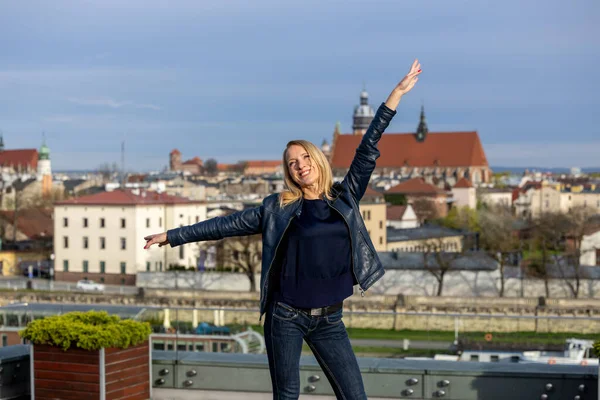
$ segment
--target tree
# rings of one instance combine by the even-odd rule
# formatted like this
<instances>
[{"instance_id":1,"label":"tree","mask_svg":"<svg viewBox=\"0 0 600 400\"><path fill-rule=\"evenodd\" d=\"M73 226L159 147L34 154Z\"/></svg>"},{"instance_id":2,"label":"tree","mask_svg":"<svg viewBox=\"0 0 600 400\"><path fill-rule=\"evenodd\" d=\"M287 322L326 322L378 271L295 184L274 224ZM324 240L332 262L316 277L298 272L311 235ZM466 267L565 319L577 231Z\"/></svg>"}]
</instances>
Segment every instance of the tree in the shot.
<instances>
[{"instance_id":1,"label":"tree","mask_svg":"<svg viewBox=\"0 0 600 400\"><path fill-rule=\"evenodd\" d=\"M533 226L532 237L530 243L530 252L528 272L534 276L544 279L545 291L546 297L550 297L549 281L551 273L548 268L551 262L556 260L556 256L562 253L564 249L564 240L569 228L568 218L565 214L558 212L547 212L542 214L532 222Z\"/></svg>"},{"instance_id":2,"label":"tree","mask_svg":"<svg viewBox=\"0 0 600 400\"><path fill-rule=\"evenodd\" d=\"M555 262L559 273L569 288L573 297L578 298L580 292L581 282L581 266L580 261L582 254L582 249L581 247L583 239L587 232L587 228L591 226L590 219L593 213L586 207L579 206L573 208L568 214L564 214L564 220L562 224L563 231L561 233L565 240L562 254L554 254L553 258Z\"/></svg>"},{"instance_id":3,"label":"tree","mask_svg":"<svg viewBox=\"0 0 600 400\"><path fill-rule=\"evenodd\" d=\"M218 169L217 162L215 159L211 158L205 161L203 166L205 173L208 175L215 175L218 173Z\"/></svg>"},{"instance_id":4,"label":"tree","mask_svg":"<svg viewBox=\"0 0 600 400\"><path fill-rule=\"evenodd\" d=\"M234 267L235 270L243 272L248 277L250 284L250 292L256 291L256 283L255 276L261 265L262 261L262 236L259 234L256 235L233 237L222 239L222 247L224 263Z\"/></svg>"},{"instance_id":5,"label":"tree","mask_svg":"<svg viewBox=\"0 0 600 400\"><path fill-rule=\"evenodd\" d=\"M415 198L411 204L417 216L421 223L425 223L424 222L438 219L440 217L439 212L434 200L426 198Z\"/></svg>"},{"instance_id":6,"label":"tree","mask_svg":"<svg viewBox=\"0 0 600 400\"><path fill-rule=\"evenodd\" d=\"M464 256L465 249L469 246L463 242L456 252L448 251L442 238L435 238L425 242L422 255L423 257L423 267L434 276L438 283L436 296L441 296L443 292L444 280L447 273L453 266L456 260Z\"/></svg>"},{"instance_id":7,"label":"tree","mask_svg":"<svg viewBox=\"0 0 600 400\"><path fill-rule=\"evenodd\" d=\"M487 254L498 262L500 277L500 285L499 296L503 298L505 289L505 266L511 255L519 250L519 240L514 228L515 218L509 208L500 206L485 210L479 211L478 224L480 232L480 246Z\"/></svg>"}]
</instances>

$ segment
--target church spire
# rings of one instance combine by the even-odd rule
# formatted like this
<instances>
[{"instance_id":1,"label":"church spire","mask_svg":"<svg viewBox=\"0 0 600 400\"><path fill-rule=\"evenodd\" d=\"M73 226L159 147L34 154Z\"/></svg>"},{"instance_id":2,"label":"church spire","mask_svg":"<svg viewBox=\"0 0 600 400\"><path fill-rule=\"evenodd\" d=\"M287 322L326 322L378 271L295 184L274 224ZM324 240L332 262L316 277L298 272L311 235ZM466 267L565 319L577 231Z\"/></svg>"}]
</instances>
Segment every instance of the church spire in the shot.
<instances>
[{"instance_id":1,"label":"church spire","mask_svg":"<svg viewBox=\"0 0 600 400\"><path fill-rule=\"evenodd\" d=\"M370 124L373 119L375 114L373 108L369 105L368 100L369 96L363 86L363 90L360 94L360 104L355 107L353 118L353 123L352 127L354 135L361 135L365 133Z\"/></svg>"},{"instance_id":2,"label":"church spire","mask_svg":"<svg viewBox=\"0 0 600 400\"><path fill-rule=\"evenodd\" d=\"M421 110L420 121L417 129L416 136L417 141L422 142L424 141L428 132L428 129L426 121L424 109L424 105L422 105Z\"/></svg>"}]
</instances>

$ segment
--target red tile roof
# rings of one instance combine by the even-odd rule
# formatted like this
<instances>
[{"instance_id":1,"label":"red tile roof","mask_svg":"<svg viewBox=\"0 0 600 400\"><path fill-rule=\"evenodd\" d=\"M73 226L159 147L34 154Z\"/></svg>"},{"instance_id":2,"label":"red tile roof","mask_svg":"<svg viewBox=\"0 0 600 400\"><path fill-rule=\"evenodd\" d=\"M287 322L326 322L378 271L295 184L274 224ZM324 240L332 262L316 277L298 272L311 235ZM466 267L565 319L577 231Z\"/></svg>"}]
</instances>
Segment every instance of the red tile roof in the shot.
<instances>
[{"instance_id":1,"label":"red tile roof","mask_svg":"<svg viewBox=\"0 0 600 400\"><path fill-rule=\"evenodd\" d=\"M17 230L32 240L47 239L51 239L53 236L53 230L54 226L53 221L53 211L50 209L19 209L17 216ZM0 211L0 218L12 225L14 220L14 211Z\"/></svg>"},{"instance_id":2,"label":"red tile roof","mask_svg":"<svg viewBox=\"0 0 600 400\"><path fill-rule=\"evenodd\" d=\"M236 164L225 164L219 163L221 164L217 164L217 170L223 172L230 171L234 170L240 166Z\"/></svg>"},{"instance_id":3,"label":"red tile roof","mask_svg":"<svg viewBox=\"0 0 600 400\"><path fill-rule=\"evenodd\" d=\"M203 165L203 161L198 157L194 157L193 159L188 160L182 163L185 165L197 165L201 166Z\"/></svg>"},{"instance_id":4,"label":"red tile roof","mask_svg":"<svg viewBox=\"0 0 600 400\"><path fill-rule=\"evenodd\" d=\"M386 193L411 194L426 194L430 195L439 194L445 194L445 191L431 184L427 183L421 178L412 178L401 183L389 189Z\"/></svg>"},{"instance_id":5,"label":"red tile roof","mask_svg":"<svg viewBox=\"0 0 600 400\"><path fill-rule=\"evenodd\" d=\"M377 191L368 186L364 194L364 196L373 197L383 197L383 193Z\"/></svg>"},{"instance_id":6,"label":"red tile roof","mask_svg":"<svg viewBox=\"0 0 600 400\"><path fill-rule=\"evenodd\" d=\"M135 194L131 191L116 190L109 192L103 192L91 195L79 197L79 198L56 202L55 205L155 205L178 204L198 204L204 202L190 200L185 198L151 191L141 191L139 195Z\"/></svg>"},{"instance_id":7,"label":"red tile roof","mask_svg":"<svg viewBox=\"0 0 600 400\"><path fill-rule=\"evenodd\" d=\"M245 164L246 168L251 167L255 168L262 167L277 167L283 164L281 160L251 160L249 161L245 161Z\"/></svg>"},{"instance_id":8,"label":"red tile roof","mask_svg":"<svg viewBox=\"0 0 600 400\"><path fill-rule=\"evenodd\" d=\"M466 132L429 133L423 142L418 142L413 134L384 133L378 146L382 156L377 160L377 167L398 168L405 166L410 167L431 167L435 166L446 167L489 166L477 132ZM333 168L348 168L363 136L357 135L343 134L335 137L331 164Z\"/></svg>"},{"instance_id":9,"label":"red tile roof","mask_svg":"<svg viewBox=\"0 0 600 400\"><path fill-rule=\"evenodd\" d=\"M472 188L473 186L469 180L463 177L455 184L454 188Z\"/></svg>"},{"instance_id":10,"label":"red tile roof","mask_svg":"<svg viewBox=\"0 0 600 400\"><path fill-rule=\"evenodd\" d=\"M386 208L386 216L387 220L401 220L403 216L406 211L407 207L406 205L391 205Z\"/></svg>"},{"instance_id":11,"label":"red tile roof","mask_svg":"<svg viewBox=\"0 0 600 400\"><path fill-rule=\"evenodd\" d=\"M5 150L0 152L0 166L5 167L10 167L17 168L19 167L24 168L28 167L34 170L37 169L38 153L36 149L22 149L18 150Z\"/></svg>"},{"instance_id":12,"label":"red tile roof","mask_svg":"<svg viewBox=\"0 0 600 400\"><path fill-rule=\"evenodd\" d=\"M172 154L181 154L181 153L178 149L174 149L169 153Z\"/></svg>"}]
</instances>

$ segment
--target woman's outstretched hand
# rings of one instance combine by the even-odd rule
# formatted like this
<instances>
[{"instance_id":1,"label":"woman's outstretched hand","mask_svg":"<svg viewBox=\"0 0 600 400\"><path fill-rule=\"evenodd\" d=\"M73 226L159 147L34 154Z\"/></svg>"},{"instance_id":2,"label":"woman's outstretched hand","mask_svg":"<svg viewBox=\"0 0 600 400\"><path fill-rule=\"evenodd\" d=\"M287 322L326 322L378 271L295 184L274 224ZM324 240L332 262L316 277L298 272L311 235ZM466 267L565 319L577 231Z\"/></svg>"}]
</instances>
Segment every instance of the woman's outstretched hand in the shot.
<instances>
[{"instance_id":1,"label":"woman's outstretched hand","mask_svg":"<svg viewBox=\"0 0 600 400\"><path fill-rule=\"evenodd\" d=\"M397 85L393 90L386 101L386 106L391 109L395 110L400 101L401 97L412 89L418 80L418 76L421 72L421 66L418 60L419 59L415 59L408 73Z\"/></svg>"},{"instance_id":2,"label":"woman's outstretched hand","mask_svg":"<svg viewBox=\"0 0 600 400\"><path fill-rule=\"evenodd\" d=\"M167 238L167 234L165 231L164 233L149 235L143 238L146 240L146 245L145 243L144 249L148 249L154 244L158 244L159 248L166 245L170 243L169 242Z\"/></svg>"}]
</instances>

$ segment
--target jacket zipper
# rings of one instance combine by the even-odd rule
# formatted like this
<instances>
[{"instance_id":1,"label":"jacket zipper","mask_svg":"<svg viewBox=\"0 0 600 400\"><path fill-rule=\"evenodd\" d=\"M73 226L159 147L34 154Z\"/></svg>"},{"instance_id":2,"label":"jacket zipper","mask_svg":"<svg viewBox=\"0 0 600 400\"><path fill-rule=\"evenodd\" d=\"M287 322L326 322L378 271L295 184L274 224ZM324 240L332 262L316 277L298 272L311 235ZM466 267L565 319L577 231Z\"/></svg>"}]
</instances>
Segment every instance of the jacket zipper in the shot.
<instances>
[{"instance_id":1,"label":"jacket zipper","mask_svg":"<svg viewBox=\"0 0 600 400\"><path fill-rule=\"evenodd\" d=\"M272 260L269 266L265 283L265 285L261 292L261 298L263 294L264 295L266 300L267 293L266 290L267 290L270 278L270 273L272 266L273 263L277 255L277 252L281 242L291 222L295 217L296 216L292 216L289 220L286 227L283 232L275 249L274 255ZM259 319L259 323L260 323L265 312L261 312ZM262 309L262 300L260 305Z\"/></svg>"},{"instance_id":2,"label":"jacket zipper","mask_svg":"<svg viewBox=\"0 0 600 400\"><path fill-rule=\"evenodd\" d=\"M354 250L353 252L354 247L352 238L352 234L350 232L350 227L347 221L347 220L341 212L334 207L327 200L327 204L333 209L341 216L345 223L348 229L350 239L351 249L351 254L352 272L359 286L360 294L361 292L361 297L364 297L365 295L364 291L361 286L357 276L356 275L354 268Z\"/></svg>"}]
</instances>

